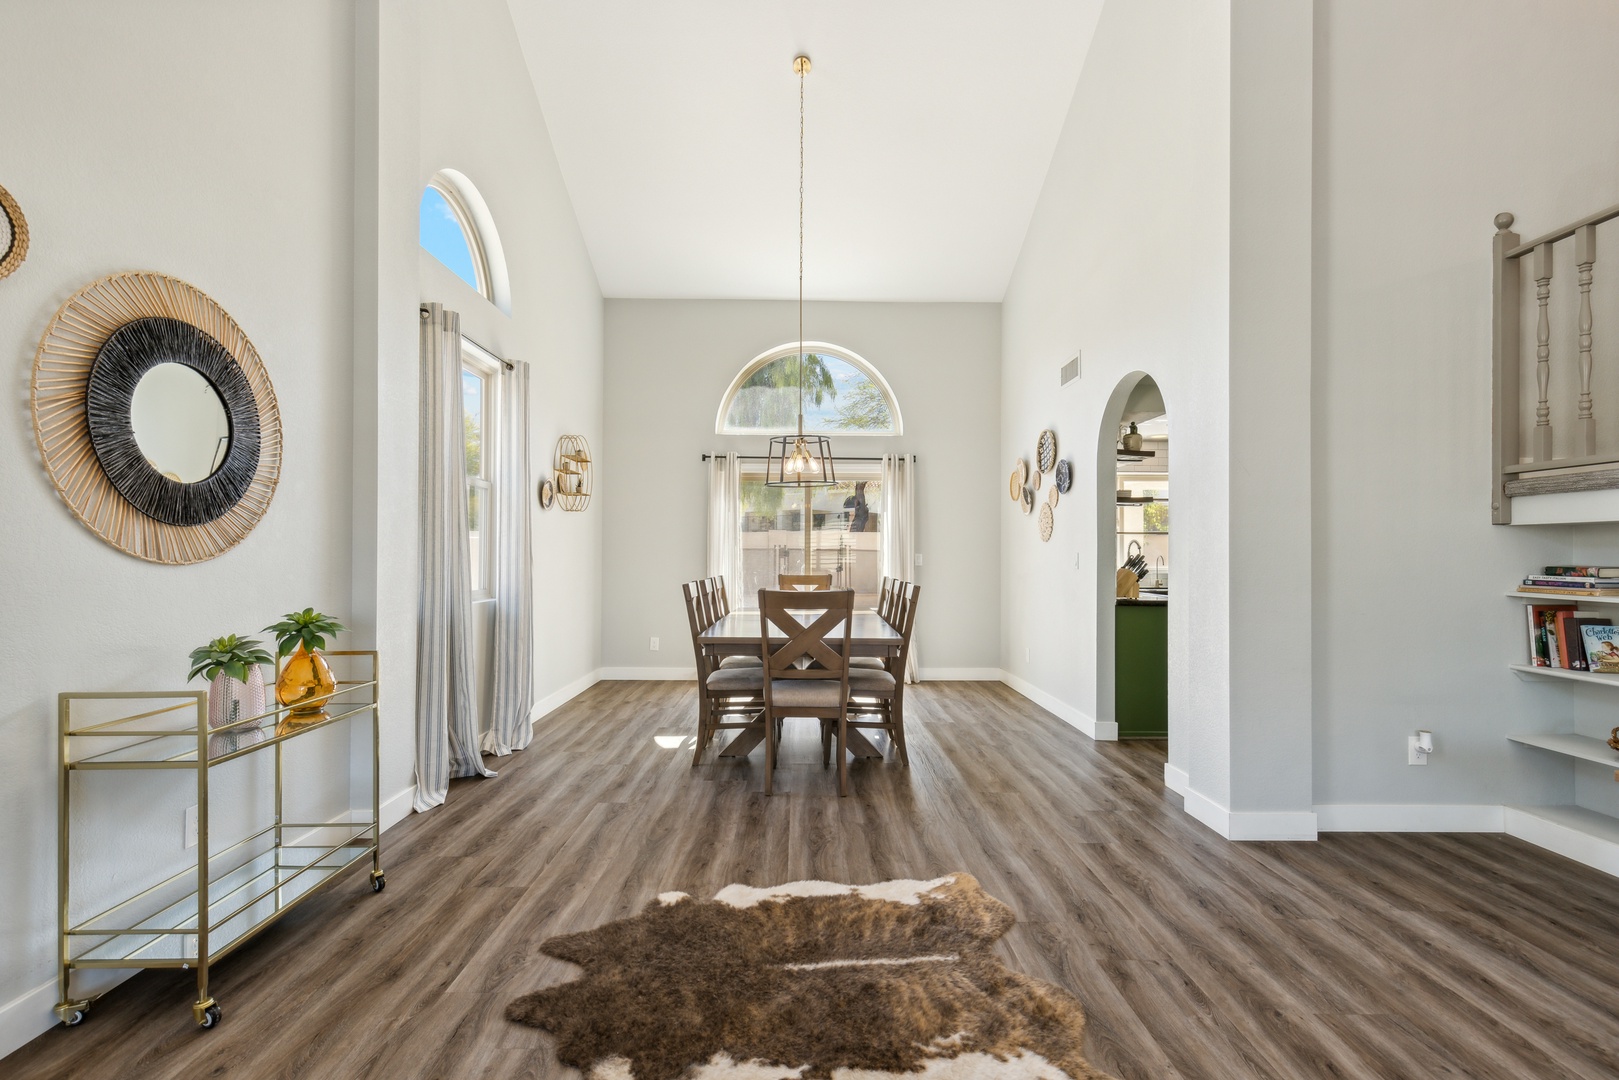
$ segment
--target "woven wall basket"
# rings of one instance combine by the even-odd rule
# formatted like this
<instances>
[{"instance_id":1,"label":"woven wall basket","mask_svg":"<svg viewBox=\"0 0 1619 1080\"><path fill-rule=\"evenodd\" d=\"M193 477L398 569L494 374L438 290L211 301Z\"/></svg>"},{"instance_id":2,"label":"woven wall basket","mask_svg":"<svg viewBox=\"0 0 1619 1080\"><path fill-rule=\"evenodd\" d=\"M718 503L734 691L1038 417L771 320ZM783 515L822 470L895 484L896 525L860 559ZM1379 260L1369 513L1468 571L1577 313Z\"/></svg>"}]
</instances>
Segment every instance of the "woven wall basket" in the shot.
<instances>
[{"instance_id":1,"label":"woven wall basket","mask_svg":"<svg viewBox=\"0 0 1619 1080\"><path fill-rule=\"evenodd\" d=\"M212 299L186 282L153 272L124 272L97 280L67 299L48 325L36 353L31 390L34 429L44 465L59 495L79 520L109 544L141 559L164 564L188 564L208 560L230 549L251 531L266 512L280 477L282 446L278 407L272 385L259 355L236 322ZM92 444L86 406L87 386L98 353L116 330L138 319L171 318L195 327L223 347L245 378L258 414L259 443L257 464L239 499L213 519L197 525L171 525L147 516L120 495L102 467Z\"/></svg>"}]
</instances>

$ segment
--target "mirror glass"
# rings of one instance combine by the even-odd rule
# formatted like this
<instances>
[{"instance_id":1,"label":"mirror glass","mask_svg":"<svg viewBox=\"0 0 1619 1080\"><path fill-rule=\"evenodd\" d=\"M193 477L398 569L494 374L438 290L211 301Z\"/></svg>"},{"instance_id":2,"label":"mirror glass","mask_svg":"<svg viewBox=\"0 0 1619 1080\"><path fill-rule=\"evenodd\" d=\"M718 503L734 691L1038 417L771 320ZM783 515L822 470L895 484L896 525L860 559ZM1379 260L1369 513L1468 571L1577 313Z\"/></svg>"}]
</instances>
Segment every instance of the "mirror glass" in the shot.
<instances>
[{"instance_id":1,"label":"mirror glass","mask_svg":"<svg viewBox=\"0 0 1619 1080\"><path fill-rule=\"evenodd\" d=\"M130 412L135 439L142 453L159 473L180 483L196 483L208 478L225 458L229 443L230 426L224 404L210 383L197 370L183 364L164 363L147 370L136 387Z\"/></svg>"},{"instance_id":2,"label":"mirror glass","mask_svg":"<svg viewBox=\"0 0 1619 1080\"><path fill-rule=\"evenodd\" d=\"M14 237L14 232L10 218L4 209L0 207L0 258L4 257L9 251Z\"/></svg>"}]
</instances>

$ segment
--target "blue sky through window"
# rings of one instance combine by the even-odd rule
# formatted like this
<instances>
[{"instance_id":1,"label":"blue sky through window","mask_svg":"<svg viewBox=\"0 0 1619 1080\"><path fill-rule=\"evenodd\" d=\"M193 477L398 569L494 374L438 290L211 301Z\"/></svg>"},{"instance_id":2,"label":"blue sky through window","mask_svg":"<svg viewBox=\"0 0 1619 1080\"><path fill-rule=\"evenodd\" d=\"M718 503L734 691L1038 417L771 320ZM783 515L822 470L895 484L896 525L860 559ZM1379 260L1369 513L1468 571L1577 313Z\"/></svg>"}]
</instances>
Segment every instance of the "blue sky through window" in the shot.
<instances>
[{"instance_id":1,"label":"blue sky through window","mask_svg":"<svg viewBox=\"0 0 1619 1080\"><path fill-rule=\"evenodd\" d=\"M451 270L475 291L479 291L477 277L468 241L454 212L442 194L430 185L424 191L420 205L419 241L422 248Z\"/></svg>"}]
</instances>

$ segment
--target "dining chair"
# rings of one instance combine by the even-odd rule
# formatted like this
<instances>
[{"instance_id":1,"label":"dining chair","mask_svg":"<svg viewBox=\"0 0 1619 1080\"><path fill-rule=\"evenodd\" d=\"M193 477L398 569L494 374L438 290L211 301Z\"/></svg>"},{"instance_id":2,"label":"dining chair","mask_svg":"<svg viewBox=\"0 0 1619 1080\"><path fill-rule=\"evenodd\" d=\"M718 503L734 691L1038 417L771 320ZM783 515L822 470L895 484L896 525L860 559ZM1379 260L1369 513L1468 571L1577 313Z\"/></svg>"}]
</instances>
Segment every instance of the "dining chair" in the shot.
<instances>
[{"instance_id":1,"label":"dining chair","mask_svg":"<svg viewBox=\"0 0 1619 1080\"><path fill-rule=\"evenodd\" d=\"M820 718L824 726L835 722L840 742L845 736L850 682L849 656L854 594L852 590L828 591L816 598L817 615L807 623L799 621L793 609L802 610L802 594L791 590L759 590L762 671L763 715L766 746L764 793L772 795L780 719L788 717ZM840 759L839 795L847 795L847 764ZM772 639L771 626L783 633L783 639Z\"/></svg>"},{"instance_id":2,"label":"dining chair","mask_svg":"<svg viewBox=\"0 0 1619 1080\"><path fill-rule=\"evenodd\" d=\"M902 589L909 587L909 583L885 576L882 581L877 612L882 619L891 626L895 624L897 603ZM888 658L860 656L851 659L851 664L857 668L889 670L890 665Z\"/></svg>"},{"instance_id":3,"label":"dining chair","mask_svg":"<svg viewBox=\"0 0 1619 1080\"><path fill-rule=\"evenodd\" d=\"M762 723L762 665L756 660L750 665L727 668L702 649L700 634L710 624L704 624L703 581L693 581L682 584L694 652L698 687L698 730L692 765L698 765L715 732L724 729L750 728ZM727 720L726 717L752 713L745 721Z\"/></svg>"},{"instance_id":4,"label":"dining chair","mask_svg":"<svg viewBox=\"0 0 1619 1080\"><path fill-rule=\"evenodd\" d=\"M901 646L887 669L855 667L850 670L849 683L852 700L849 704L850 715L838 732L837 749L841 769L846 768L847 753L845 748L846 728L877 729L887 732L895 747L900 763L907 768L909 763L904 730L904 679L919 600L920 586L902 582L903 588L898 588L897 623L895 627L901 634ZM822 723L823 766L829 764L833 733L829 725Z\"/></svg>"},{"instance_id":5,"label":"dining chair","mask_svg":"<svg viewBox=\"0 0 1619 1080\"><path fill-rule=\"evenodd\" d=\"M723 576L715 576L704 580L703 584L709 601L707 610L709 618L708 626L712 626L718 619L728 616L731 612ZM760 667L761 661L757 655L729 655L720 659L718 663L719 668Z\"/></svg>"},{"instance_id":6,"label":"dining chair","mask_svg":"<svg viewBox=\"0 0 1619 1080\"><path fill-rule=\"evenodd\" d=\"M777 579L780 590L817 591L830 591L832 586L832 576L829 572L821 574L780 574Z\"/></svg>"}]
</instances>

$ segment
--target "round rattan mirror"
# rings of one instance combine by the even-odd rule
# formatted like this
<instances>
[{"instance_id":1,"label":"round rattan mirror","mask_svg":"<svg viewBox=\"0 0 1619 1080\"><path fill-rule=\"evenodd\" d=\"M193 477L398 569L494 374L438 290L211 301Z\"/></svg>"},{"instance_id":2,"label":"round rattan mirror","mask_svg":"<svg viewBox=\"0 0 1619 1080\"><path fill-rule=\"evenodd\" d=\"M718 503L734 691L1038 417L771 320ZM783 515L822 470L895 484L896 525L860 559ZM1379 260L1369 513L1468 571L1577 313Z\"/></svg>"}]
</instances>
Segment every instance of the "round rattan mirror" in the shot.
<instances>
[{"instance_id":1,"label":"round rattan mirror","mask_svg":"<svg viewBox=\"0 0 1619 1080\"><path fill-rule=\"evenodd\" d=\"M191 285L158 273L115 274L86 286L65 303L47 327L36 355L32 386L34 428L45 467L64 502L85 525L113 546L149 561L182 565L214 558L246 537L266 511L279 477L281 452L279 414L272 386L258 354L239 327L219 305Z\"/></svg>"},{"instance_id":2,"label":"round rattan mirror","mask_svg":"<svg viewBox=\"0 0 1619 1080\"><path fill-rule=\"evenodd\" d=\"M16 270L26 257L29 240L28 226L22 212L15 200L4 187L0 187L0 278L4 278Z\"/></svg>"}]
</instances>

